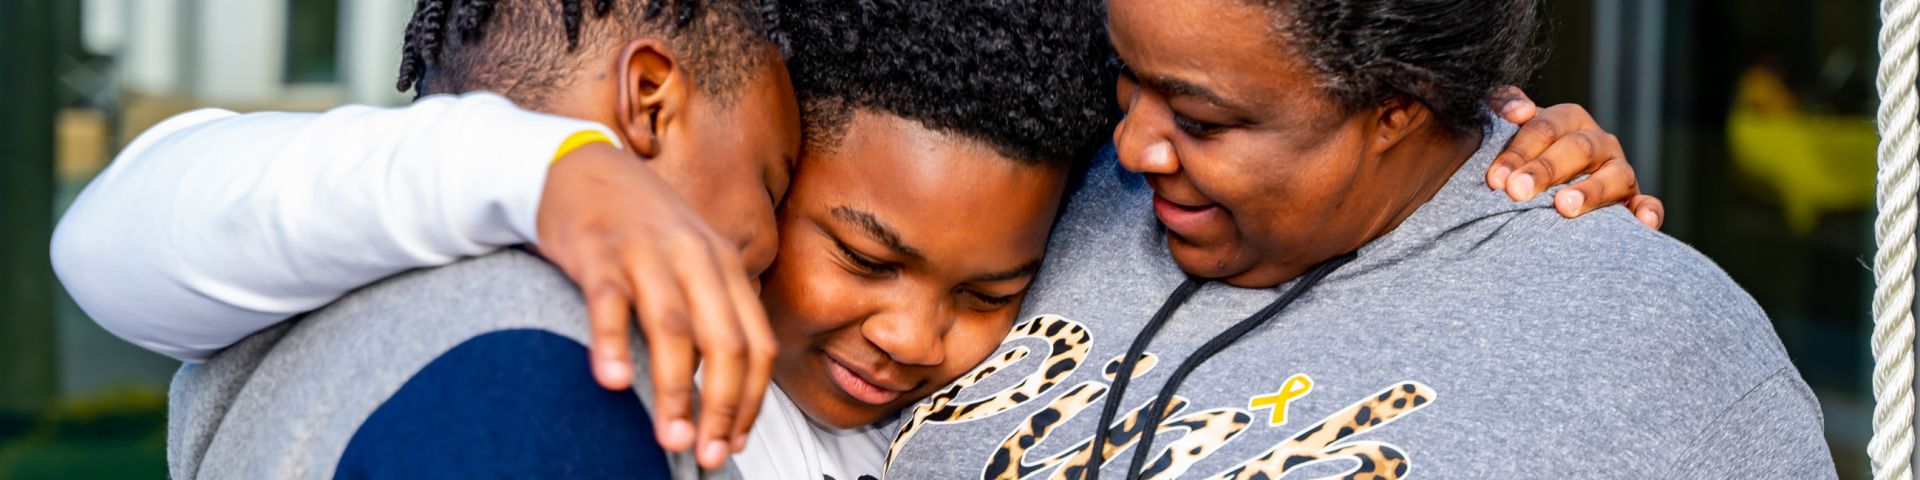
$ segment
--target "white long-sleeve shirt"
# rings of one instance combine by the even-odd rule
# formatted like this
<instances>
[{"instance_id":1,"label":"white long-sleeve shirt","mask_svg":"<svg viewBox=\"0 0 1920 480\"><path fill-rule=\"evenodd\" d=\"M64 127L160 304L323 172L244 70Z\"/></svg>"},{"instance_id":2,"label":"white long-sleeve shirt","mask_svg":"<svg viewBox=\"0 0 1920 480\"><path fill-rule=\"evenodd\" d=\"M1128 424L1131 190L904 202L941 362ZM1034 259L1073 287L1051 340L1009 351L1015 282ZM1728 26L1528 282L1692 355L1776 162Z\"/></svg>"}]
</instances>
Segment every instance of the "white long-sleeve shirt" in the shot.
<instances>
[{"instance_id":1,"label":"white long-sleeve shirt","mask_svg":"<svg viewBox=\"0 0 1920 480\"><path fill-rule=\"evenodd\" d=\"M200 361L251 334L297 314L317 309L363 286L408 269L442 265L536 239L534 221L548 166L568 140L587 130L610 134L602 125L520 110L492 94L427 98L403 108L344 107L324 113L239 113L205 109L173 117L142 134L77 199L55 231L53 258L56 273L85 311L110 332L138 345L186 361ZM741 478L856 480L878 478L887 442L877 427L836 430L811 422L779 388L770 386L746 450L733 458Z\"/></svg>"},{"instance_id":2,"label":"white long-sleeve shirt","mask_svg":"<svg viewBox=\"0 0 1920 480\"><path fill-rule=\"evenodd\" d=\"M563 144L585 131L613 138L602 124L521 110L497 94L430 97L400 108L348 106L321 113L237 113L209 108L172 117L139 136L82 192L59 223L52 242L52 261L57 275L80 307L106 330L136 345L185 361L201 361L250 334L297 314L317 309L356 288L408 269L437 265L536 240L535 219L548 167Z\"/></svg>"}]
</instances>

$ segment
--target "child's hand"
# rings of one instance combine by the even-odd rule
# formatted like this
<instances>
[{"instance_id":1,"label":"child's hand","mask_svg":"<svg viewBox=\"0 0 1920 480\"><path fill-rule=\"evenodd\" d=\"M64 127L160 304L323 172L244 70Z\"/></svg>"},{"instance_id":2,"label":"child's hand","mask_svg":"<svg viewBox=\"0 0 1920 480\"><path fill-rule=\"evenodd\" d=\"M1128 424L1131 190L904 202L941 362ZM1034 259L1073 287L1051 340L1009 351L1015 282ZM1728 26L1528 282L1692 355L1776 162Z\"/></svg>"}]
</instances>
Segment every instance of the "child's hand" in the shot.
<instances>
[{"instance_id":1,"label":"child's hand","mask_svg":"<svg viewBox=\"0 0 1920 480\"><path fill-rule=\"evenodd\" d=\"M634 311L649 352L656 397L656 434L662 446L676 452L695 447L696 431L692 419L693 376L697 368L703 368L697 458L708 467L722 466L727 456L745 445L745 435L758 411L769 381L776 345L752 280L758 272L747 272L737 246L715 233L701 216L639 159L606 143L580 147L555 162L549 173L536 221L540 252L560 267L581 289L588 307L592 340L590 347L595 377L603 387L613 390L629 389L633 380L628 322Z\"/></svg>"},{"instance_id":2,"label":"child's hand","mask_svg":"<svg viewBox=\"0 0 1920 480\"><path fill-rule=\"evenodd\" d=\"M1571 218L1602 207L1624 203L1643 224L1656 229L1664 222L1664 207L1660 199L1640 193L1635 173L1624 157L1624 152L1617 138L1602 129L1588 112L1578 105L1562 104L1540 110L1519 88L1509 87L1488 98L1489 105L1505 119L1521 126L1506 148L1495 160L1487 175L1488 186L1503 189L1516 201L1530 200L1550 187L1570 182L1581 175L1588 177L1557 192L1554 201L1555 209L1564 216Z\"/></svg>"}]
</instances>

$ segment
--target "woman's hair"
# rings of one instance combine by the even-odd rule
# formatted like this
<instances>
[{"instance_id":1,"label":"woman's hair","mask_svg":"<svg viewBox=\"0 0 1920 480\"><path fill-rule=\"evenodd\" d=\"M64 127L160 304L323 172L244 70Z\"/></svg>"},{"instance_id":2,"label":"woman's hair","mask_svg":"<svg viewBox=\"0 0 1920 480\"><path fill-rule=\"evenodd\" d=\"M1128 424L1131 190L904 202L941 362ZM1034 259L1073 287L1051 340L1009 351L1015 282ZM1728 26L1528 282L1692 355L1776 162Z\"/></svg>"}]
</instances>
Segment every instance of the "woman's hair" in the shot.
<instances>
[{"instance_id":1,"label":"woman's hair","mask_svg":"<svg viewBox=\"0 0 1920 480\"><path fill-rule=\"evenodd\" d=\"M1092 156L1110 134L1117 109L1111 97L1115 76L1104 24L1104 3L1100 0L786 0L779 11L790 46L789 66L801 104L809 145L830 150L837 145L854 111L863 110L911 119L928 128L981 141L1003 155L1031 164L1068 166Z\"/></svg>"},{"instance_id":2,"label":"woman's hair","mask_svg":"<svg viewBox=\"0 0 1920 480\"><path fill-rule=\"evenodd\" d=\"M411 88L419 95L492 89L527 107L537 107L566 85L582 61L570 55L582 45L601 46L646 34L665 38L698 88L723 100L768 57L761 48L780 43L770 0L419 0L406 30L397 88L403 92ZM589 18L611 20L583 26Z\"/></svg>"},{"instance_id":3,"label":"woman's hair","mask_svg":"<svg viewBox=\"0 0 1920 480\"><path fill-rule=\"evenodd\" d=\"M1483 99L1499 87L1522 84L1532 76L1541 55L1535 41L1537 29L1537 0L1259 0L1273 15L1276 34L1284 48L1291 48L1322 77L1321 88L1346 110L1369 107L1402 94L1429 107L1442 123L1457 133L1477 132L1487 122Z\"/></svg>"}]
</instances>

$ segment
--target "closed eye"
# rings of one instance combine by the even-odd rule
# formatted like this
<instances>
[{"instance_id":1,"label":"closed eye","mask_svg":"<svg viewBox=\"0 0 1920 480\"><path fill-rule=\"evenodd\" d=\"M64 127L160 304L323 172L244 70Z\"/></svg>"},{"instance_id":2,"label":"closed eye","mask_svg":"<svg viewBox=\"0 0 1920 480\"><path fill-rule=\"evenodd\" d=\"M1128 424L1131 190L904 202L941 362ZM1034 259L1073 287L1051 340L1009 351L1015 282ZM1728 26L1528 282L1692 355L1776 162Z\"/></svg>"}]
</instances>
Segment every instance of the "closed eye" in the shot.
<instances>
[{"instance_id":1,"label":"closed eye","mask_svg":"<svg viewBox=\"0 0 1920 480\"><path fill-rule=\"evenodd\" d=\"M1176 113L1173 116L1176 127L1189 136L1200 137L1206 137L1218 133L1228 127L1227 126L1198 121Z\"/></svg>"},{"instance_id":2,"label":"closed eye","mask_svg":"<svg viewBox=\"0 0 1920 480\"><path fill-rule=\"evenodd\" d=\"M1011 304L1016 295L995 296L976 291L969 291L967 294L987 305L996 309Z\"/></svg>"},{"instance_id":3,"label":"closed eye","mask_svg":"<svg viewBox=\"0 0 1920 480\"><path fill-rule=\"evenodd\" d=\"M844 259L850 264L855 273L867 276L883 276L892 273L897 270L897 266L877 260L857 252L843 242L835 240L835 244Z\"/></svg>"}]
</instances>

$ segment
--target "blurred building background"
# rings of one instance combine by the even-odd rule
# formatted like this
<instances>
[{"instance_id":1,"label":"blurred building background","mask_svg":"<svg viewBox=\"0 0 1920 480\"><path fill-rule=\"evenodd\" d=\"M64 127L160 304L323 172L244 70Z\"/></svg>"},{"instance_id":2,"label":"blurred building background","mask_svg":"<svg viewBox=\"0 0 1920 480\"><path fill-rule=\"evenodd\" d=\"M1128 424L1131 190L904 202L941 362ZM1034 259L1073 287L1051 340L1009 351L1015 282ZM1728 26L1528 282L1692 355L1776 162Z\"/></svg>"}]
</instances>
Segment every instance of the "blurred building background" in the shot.
<instances>
[{"instance_id":1,"label":"blurred building background","mask_svg":"<svg viewBox=\"0 0 1920 480\"><path fill-rule=\"evenodd\" d=\"M1530 91L1541 103L1580 102L1622 138L1647 190L1664 198L1670 211L1666 230L1715 259L1766 308L1791 355L1824 404L1830 442L1844 478L1866 477L1865 444L1870 434L1869 353L1872 229L1877 1L1871 0L1545 0L1553 55ZM0 0L0 206L0 378L0 478L115 478L164 476L165 387L177 363L118 341L91 323L60 290L47 265L47 238L63 206L131 137L168 115L209 105L242 110L315 110L345 102L396 104L406 99L392 88L410 0Z\"/></svg>"},{"instance_id":2,"label":"blurred building background","mask_svg":"<svg viewBox=\"0 0 1920 480\"><path fill-rule=\"evenodd\" d=\"M164 476L165 388L178 362L129 346L96 327L60 290L47 265L47 243L53 219L119 148L144 129L173 114L204 106L246 110L316 110L346 102L400 104L407 98L394 89L403 29L414 5L408 0L0 0L0 131L0 203L0 305L0 478L160 478Z\"/></svg>"}]
</instances>

